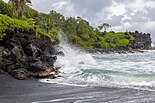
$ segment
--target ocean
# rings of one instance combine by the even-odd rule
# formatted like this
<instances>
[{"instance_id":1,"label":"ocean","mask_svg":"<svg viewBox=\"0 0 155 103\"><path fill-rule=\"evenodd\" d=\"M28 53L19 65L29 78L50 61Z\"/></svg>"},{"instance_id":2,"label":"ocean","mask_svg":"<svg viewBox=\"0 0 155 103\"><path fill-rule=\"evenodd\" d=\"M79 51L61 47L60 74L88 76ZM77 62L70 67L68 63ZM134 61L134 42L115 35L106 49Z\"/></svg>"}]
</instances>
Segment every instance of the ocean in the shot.
<instances>
[{"instance_id":1,"label":"ocean","mask_svg":"<svg viewBox=\"0 0 155 103\"><path fill-rule=\"evenodd\" d=\"M154 103L155 101L155 51L151 50L146 51L143 53L138 53L116 54L118 53L104 54L97 53L93 54L87 53L82 50L78 48L71 48L66 42L61 42L58 50L63 51L65 55L63 56L57 56L57 60L54 65L57 67L61 67L60 71L61 71L60 75L63 76L55 79L42 79L38 82L53 86L49 90L52 90L50 100L38 101L32 103ZM59 87L59 89L54 89Z\"/></svg>"},{"instance_id":2,"label":"ocean","mask_svg":"<svg viewBox=\"0 0 155 103\"><path fill-rule=\"evenodd\" d=\"M67 43L63 42L61 42L59 50L60 50L64 52L65 56L58 56L58 58L55 64L55 67L61 67L60 71L61 71L60 75L63 76L56 79L42 79L39 81L46 83L54 83L66 85L79 86L85 87L86 86L110 87L125 88L131 88L143 90L149 90L154 91L155 89L155 51L146 51L143 53L137 53L117 54L99 54L101 53L92 54L86 53L76 48L71 48Z\"/></svg>"}]
</instances>

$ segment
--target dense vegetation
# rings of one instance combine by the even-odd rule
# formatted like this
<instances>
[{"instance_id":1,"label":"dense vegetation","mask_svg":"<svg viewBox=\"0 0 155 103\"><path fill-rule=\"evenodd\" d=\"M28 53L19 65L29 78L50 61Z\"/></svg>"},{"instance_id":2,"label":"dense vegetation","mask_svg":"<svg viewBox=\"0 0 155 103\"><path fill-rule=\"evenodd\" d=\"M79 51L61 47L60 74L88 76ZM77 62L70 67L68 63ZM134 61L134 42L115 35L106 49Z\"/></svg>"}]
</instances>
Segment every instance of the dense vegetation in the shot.
<instances>
[{"instance_id":1,"label":"dense vegetation","mask_svg":"<svg viewBox=\"0 0 155 103\"><path fill-rule=\"evenodd\" d=\"M116 33L112 31L106 33L106 29L111 26L110 25L106 23L104 23L96 29L91 26L88 21L85 20L79 17L75 18L75 17L66 18L62 15L61 14L56 12L57 11L52 11L48 14L43 13L39 13L35 10L30 8L27 4L31 3L30 0L23 0L23 2L14 2L14 0L11 0L10 1L10 3L5 3L1 0L0 1L0 5L2 5L0 8L0 39L2 39L5 35L5 30L12 29L17 29L22 31L27 30L25 31L32 29L32 30L36 30L36 35L39 37L38 31L39 32L50 37L53 42L58 38L58 34L64 35L63 36L63 38L67 40L71 44L85 48L112 48L125 46L129 46L134 39L134 37L128 32L116 32ZM11 18L10 17L18 18L23 20L19 20ZM101 32L100 29L101 31L104 27L105 32ZM24 6L27 9L23 9ZM15 0L15 1L19 1L17 0ZM4 16L7 15L9 16Z\"/></svg>"},{"instance_id":2,"label":"dense vegetation","mask_svg":"<svg viewBox=\"0 0 155 103\"><path fill-rule=\"evenodd\" d=\"M99 36L100 41L98 45L100 46L98 47L105 48L111 48L118 47L122 46L121 47L125 46L129 46L132 44L130 42L134 40L134 38L131 34L130 36L130 33L124 32L126 33L122 32L118 32L116 33L112 32L108 32L103 36Z\"/></svg>"},{"instance_id":3,"label":"dense vegetation","mask_svg":"<svg viewBox=\"0 0 155 103\"><path fill-rule=\"evenodd\" d=\"M0 0L0 14L6 14L4 15L12 16L13 14L12 15L13 11L12 8L10 4L3 2L5 1Z\"/></svg>"},{"instance_id":4,"label":"dense vegetation","mask_svg":"<svg viewBox=\"0 0 155 103\"><path fill-rule=\"evenodd\" d=\"M0 15L0 39L1 41L6 34L5 33L6 30L13 30L14 32L19 31L23 32L26 31L34 30L34 25L31 24L30 19L27 19L27 21L20 20L11 18L5 15L1 14Z\"/></svg>"}]
</instances>

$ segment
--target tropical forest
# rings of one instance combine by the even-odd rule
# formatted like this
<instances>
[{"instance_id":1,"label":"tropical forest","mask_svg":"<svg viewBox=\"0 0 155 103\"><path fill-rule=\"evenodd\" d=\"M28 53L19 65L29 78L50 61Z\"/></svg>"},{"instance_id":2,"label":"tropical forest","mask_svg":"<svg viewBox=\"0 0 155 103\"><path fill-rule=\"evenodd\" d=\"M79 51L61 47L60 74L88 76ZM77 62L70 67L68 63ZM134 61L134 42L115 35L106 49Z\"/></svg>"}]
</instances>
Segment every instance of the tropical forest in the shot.
<instances>
[{"instance_id":1,"label":"tropical forest","mask_svg":"<svg viewBox=\"0 0 155 103\"><path fill-rule=\"evenodd\" d=\"M105 48L103 49L110 48L130 46L132 42L135 38L131 35L131 32L121 32L107 31L107 29L111 27L111 25L107 23L103 23L96 28L95 28L89 24L89 22L85 20L80 17L65 17L61 14L56 12L57 11L51 10L48 14L40 12L37 11L31 8L31 1L29 0L11 0L7 3L6 3L2 0L0 0L0 39L2 40L4 39L6 35L6 31L13 30L14 32L17 31L22 31L20 32L27 31L35 31L38 38L41 37L38 35L46 35L50 38L52 42L56 42L59 38L59 34L63 35L63 36L67 42L74 46L85 48Z\"/></svg>"}]
</instances>

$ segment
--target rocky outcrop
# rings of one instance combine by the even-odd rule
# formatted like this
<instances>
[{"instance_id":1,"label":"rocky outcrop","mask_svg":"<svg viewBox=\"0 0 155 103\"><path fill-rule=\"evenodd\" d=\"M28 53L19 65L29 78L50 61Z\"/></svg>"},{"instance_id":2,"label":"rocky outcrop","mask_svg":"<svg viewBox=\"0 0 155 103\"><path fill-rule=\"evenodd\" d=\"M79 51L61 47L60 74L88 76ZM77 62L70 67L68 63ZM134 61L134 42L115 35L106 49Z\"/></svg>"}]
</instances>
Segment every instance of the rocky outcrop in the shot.
<instances>
[{"instance_id":1,"label":"rocky outcrop","mask_svg":"<svg viewBox=\"0 0 155 103\"><path fill-rule=\"evenodd\" d=\"M21 69L18 69L11 71L11 75L16 78L21 80L25 79L30 76L30 73L25 69L19 68Z\"/></svg>"},{"instance_id":2,"label":"rocky outcrop","mask_svg":"<svg viewBox=\"0 0 155 103\"><path fill-rule=\"evenodd\" d=\"M135 39L132 43L132 48L135 49L151 49L151 45L152 41L151 38L151 34L147 33L140 33L137 31L133 32L131 32L131 34Z\"/></svg>"},{"instance_id":3,"label":"rocky outcrop","mask_svg":"<svg viewBox=\"0 0 155 103\"><path fill-rule=\"evenodd\" d=\"M138 52L142 53L144 52L143 50L153 49L151 46L152 41L151 38L151 34L147 33L140 33L137 31L133 32L131 32L129 33L133 36L135 40L131 41L130 40L130 45L126 46L119 47L109 48L106 49L100 48L86 49L84 50L90 53L134 53ZM105 32L104 32L100 35L103 36L107 33ZM114 33L113 30L112 32Z\"/></svg>"},{"instance_id":4,"label":"rocky outcrop","mask_svg":"<svg viewBox=\"0 0 155 103\"><path fill-rule=\"evenodd\" d=\"M37 77L36 74L39 73L38 76L41 77L42 77L41 73L47 71L48 68L53 68L51 69L52 71L54 67L53 65L57 58L53 55L58 54L58 53L51 42L49 37L42 35L40 35L40 38L37 38L35 34L35 32L31 31L32 32L16 33L17 34L13 33L15 32L10 31L6 32L7 36L2 40L0 42L0 69L1 73L3 71L8 73L14 77L18 79L25 79L29 77ZM50 74L50 72L44 74L43 77L49 76Z\"/></svg>"},{"instance_id":5,"label":"rocky outcrop","mask_svg":"<svg viewBox=\"0 0 155 103\"><path fill-rule=\"evenodd\" d=\"M53 79L59 77L58 73L59 74L60 73L59 68L52 69L50 68L48 69L44 70L46 71L42 71L35 73L34 72L34 77L39 78L52 78Z\"/></svg>"}]
</instances>

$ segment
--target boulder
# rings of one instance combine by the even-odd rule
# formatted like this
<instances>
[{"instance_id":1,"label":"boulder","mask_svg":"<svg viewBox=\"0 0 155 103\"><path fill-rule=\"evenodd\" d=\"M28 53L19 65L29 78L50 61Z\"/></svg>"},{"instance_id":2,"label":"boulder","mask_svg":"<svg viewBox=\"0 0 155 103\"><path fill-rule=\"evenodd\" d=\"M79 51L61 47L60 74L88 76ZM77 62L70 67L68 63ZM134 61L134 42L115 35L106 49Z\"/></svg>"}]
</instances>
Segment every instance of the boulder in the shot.
<instances>
[{"instance_id":1,"label":"boulder","mask_svg":"<svg viewBox=\"0 0 155 103\"><path fill-rule=\"evenodd\" d=\"M2 75L6 73L4 71L0 69L0 74L2 74Z\"/></svg>"},{"instance_id":2,"label":"boulder","mask_svg":"<svg viewBox=\"0 0 155 103\"><path fill-rule=\"evenodd\" d=\"M4 49L2 52L2 57L6 59L8 59L11 53L9 50L10 49Z\"/></svg>"},{"instance_id":3,"label":"boulder","mask_svg":"<svg viewBox=\"0 0 155 103\"><path fill-rule=\"evenodd\" d=\"M30 75L27 73L29 72L24 69L16 69L18 70L13 70L11 75L17 79L22 80L27 79Z\"/></svg>"},{"instance_id":4,"label":"boulder","mask_svg":"<svg viewBox=\"0 0 155 103\"><path fill-rule=\"evenodd\" d=\"M8 73L12 73L12 71L20 68L19 64L15 63L17 64L13 64L7 67L7 71Z\"/></svg>"},{"instance_id":5,"label":"boulder","mask_svg":"<svg viewBox=\"0 0 155 103\"><path fill-rule=\"evenodd\" d=\"M57 55L62 56L66 55L61 51L60 50L57 54Z\"/></svg>"},{"instance_id":6,"label":"boulder","mask_svg":"<svg viewBox=\"0 0 155 103\"><path fill-rule=\"evenodd\" d=\"M52 67L57 58L56 56L50 56L42 55L40 59L42 59L40 60L46 64L46 65L50 67L51 65Z\"/></svg>"},{"instance_id":7,"label":"boulder","mask_svg":"<svg viewBox=\"0 0 155 103\"><path fill-rule=\"evenodd\" d=\"M41 54L41 50L34 45L33 44L29 44L28 46L24 48L24 51L27 56L32 56L34 60L38 58L37 57Z\"/></svg>"},{"instance_id":8,"label":"boulder","mask_svg":"<svg viewBox=\"0 0 155 103\"><path fill-rule=\"evenodd\" d=\"M22 48L16 46L11 50L15 57L20 60L24 62L25 62L27 58L26 57L25 53L23 52Z\"/></svg>"},{"instance_id":9,"label":"boulder","mask_svg":"<svg viewBox=\"0 0 155 103\"><path fill-rule=\"evenodd\" d=\"M2 46L0 46L0 51L1 53L4 49L4 47Z\"/></svg>"},{"instance_id":10,"label":"boulder","mask_svg":"<svg viewBox=\"0 0 155 103\"><path fill-rule=\"evenodd\" d=\"M39 59L41 58L39 58L34 62L29 63L29 68L27 69L31 72L35 73L41 71L46 71L44 70L48 67Z\"/></svg>"},{"instance_id":11,"label":"boulder","mask_svg":"<svg viewBox=\"0 0 155 103\"><path fill-rule=\"evenodd\" d=\"M0 70L4 70L5 69L5 65L2 61L1 59L3 58L0 58Z\"/></svg>"},{"instance_id":12,"label":"boulder","mask_svg":"<svg viewBox=\"0 0 155 103\"><path fill-rule=\"evenodd\" d=\"M55 61L57 58L56 56L50 56L42 55L42 56L37 58L36 61L34 61L28 64L31 64L28 66L31 66L27 69L30 71L34 73L41 71L45 71L47 69L45 68L53 67L53 65Z\"/></svg>"},{"instance_id":13,"label":"boulder","mask_svg":"<svg viewBox=\"0 0 155 103\"><path fill-rule=\"evenodd\" d=\"M4 47L0 46L0 57L2 57L2 53L4 49Z\"/></svg>"},{"instance_id":14,"label":"boulder","mask_svg":"<svg viewBox=\"0 0 155 103\"><path fill-rule=\"evenodd\" d=\"M11 65L14 64L14 61L12 61L8 59L2 59L1 62L2 65L3 63L5 68L6 68Z\"/></svg>"},{"instance_id":15,"label":"boulder","mask_svg":"<svg viewBox=\"0 0 155 103\"><path fill-rule=\"evenodd\" d=\"M11 50L12 52L11 57L12 61L13 61L20 64L20 66L26 69L27 69L29 64L28 63L28 59L23 50L22 47L18 46L20 47L16 46Z\"/></svg>"},{"instance_id":16,"label":"boulder","mask_svg":"<svg viewBox=\"0 0 155 103\"><path fill-rule=\"evenodd\" d=\"M7 72L17 79L26 79L27 77L36 75L40 77L51 75L48 73L50 72L45 70L48 68L53 68L53 65L57 58L54 56L57 52L57 51L54 47L54 46L50 40L51 39L47 36L40 34L40 38L38 38L36 37L36 33L35 31L25 32L19 32L21 31L16 32L10 31L11 32L6 32L7 36L2 40L0 42L0 70Z\"/></svg>"},{"instance_id":17,"label":"boulder","mask_svg":"<svg viewBox=\"0 0 155 103\"><path fill-rule=\"evenodd\" d=\"M49 68L44 71L42 71L35 73L34 72L34 77L39 78L52 78L53 79L57 77L55 75L57 71L54 69Z\"/></svg>"}]
</instances>

